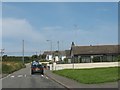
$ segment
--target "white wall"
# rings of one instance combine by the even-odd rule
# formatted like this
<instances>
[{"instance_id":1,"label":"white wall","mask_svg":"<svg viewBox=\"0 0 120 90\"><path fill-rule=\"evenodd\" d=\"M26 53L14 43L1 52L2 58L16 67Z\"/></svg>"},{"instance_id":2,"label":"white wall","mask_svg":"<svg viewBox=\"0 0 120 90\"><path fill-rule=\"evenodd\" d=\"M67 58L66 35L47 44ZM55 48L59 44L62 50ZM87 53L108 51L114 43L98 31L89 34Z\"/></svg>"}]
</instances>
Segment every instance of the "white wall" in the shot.
<instances>
[{"instance_id":1,"label":"white wall","mask_svg":"<svg viewBox=\"0 0 120 90\"><path fill-rule=\"evenodd\" d=\"M107 67L113 67L118 66L118 62L102 62L100 63L85 63L71 64L53 64L55 65L53 70L67 69L74 69L72 68L76 69L80 69L89 68L94 68Z\"/></svg>"},{"instance_id":2,"label":"white wall","mask_svg":"<svg viewBox=\"0 0 120 90\"><path fill-rule=\"evenodd\" d=\"M55 61L59 61L58 56L55 56Z\"/></svg>"}]
</instances>

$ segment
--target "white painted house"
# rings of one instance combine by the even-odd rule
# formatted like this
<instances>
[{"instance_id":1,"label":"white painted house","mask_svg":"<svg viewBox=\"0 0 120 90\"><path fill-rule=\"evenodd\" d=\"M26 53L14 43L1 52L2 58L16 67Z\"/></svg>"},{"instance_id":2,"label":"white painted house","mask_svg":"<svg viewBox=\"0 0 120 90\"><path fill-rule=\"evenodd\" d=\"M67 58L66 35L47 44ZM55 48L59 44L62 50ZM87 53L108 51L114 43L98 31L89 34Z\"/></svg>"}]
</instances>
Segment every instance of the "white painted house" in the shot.
<instances>
[{"instance_id":1,"label":"white painted house","mask_svg":"<svg viewBox=\"0 0 120 90\"><path fill-rule=\"evenodd\" d=\"M52 60L52 55L46 55L46 60Z\"/></svg>"},{"instance_id":2,"label":"white painted house","mask_svg":"<svg viewBox=\"0 0 120 90\"><path fill-rule=\"evenodd\" d=\"M46 55L46 60L51 60L57 62L58 61L62 61L66 58L66 54L65 51L51 51L53 52L49 51L46 51L42 54Z\"/></svg>"}]
</instances>

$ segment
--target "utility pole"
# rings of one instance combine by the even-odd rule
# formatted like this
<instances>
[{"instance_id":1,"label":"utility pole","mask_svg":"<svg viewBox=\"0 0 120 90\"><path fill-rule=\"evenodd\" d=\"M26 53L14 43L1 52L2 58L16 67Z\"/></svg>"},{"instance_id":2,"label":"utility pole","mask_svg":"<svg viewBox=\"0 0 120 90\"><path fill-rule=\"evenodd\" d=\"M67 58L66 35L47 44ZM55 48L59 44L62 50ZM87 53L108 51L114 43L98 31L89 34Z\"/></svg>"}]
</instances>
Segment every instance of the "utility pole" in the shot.
<instances>
[{"instance_id":1,"label":"utility pole","mask_svg":"<svg viewBox=\"0 0 120 90\"><path fill-rule=\"evenodd\" d=\"M58 52L59 50L59 41L57 41L58 47Z\"/></svg>"},{"instance_id":2,"label":"utility pole","mask_svg":"<svg viewBox=\"0 0 120 90\"><path fill-rule=\"evenodd\" d=\"M36 57L37 55L37 50L36 52Z\"/></svg>"},{"instance_id":3,"label":"utility pole","mask_svg":"<svg viewBox=\"0 0 120 90\"><path fill-rule=\"evenodd\" d=\"M57 41L58 49L58 60L60 60L60 56L59 47L59 41Z\"/></svg>"},{"instance_id":4,"label":"utility pole","mask_svg":"<svg viewBox=\"0 0 120 90\"><path fill-rule=\"evenodd\" d=\"M24 65L24 39L22 42L23 46L22 44L22 52L23 54L22 58L23 63Z\"/></svg>"},{"instance_id":5,"label":"utility pole","mask_svg":"<svg viewBox=\"0 0 120 90\"><path fill-rule=\"evenodd\" d=\"M75 34L76 39L77 38L79 34L80 27L76 24L72 25L74 26ZM78 43L77 39L73 40L77 43Z\"/></svg>"},{"instance_id":6,"label":"utility pole","mask_svg":"<svg viewBox=\"0 0 120 90\"><path fill-rule=\"evenodd\" d=\"M48 40L46 41L50 42L50 50L52 56L52 40Z\"/></svg>"},{"instance_id":7,"label":"utility pole","mask_svg":"<svg viewBox=\"0 0 120 90\"><path fill-rule=\"evenodd\" d=\"M41 61L41 54L42 56L41 51L40 49L40 52L39 57Z\"/></svg>"},{"instance_id":8,"label":"utility pole","mask_svg":"<svg viewBox=\"0 0 120 90\"><path fill-rule=\"evenodd\" d=\"M51 56L52 54L52 41L50 39L51 47Z\"/></svg>"},{"instance_id":9,"label":"utility pole","mask_svg":"<svg viewBox=\"0 0 120 90\"><path fill-rule=\"evenodd\" d=\"M52 40L47 40L45 41L50 42L50 46L51 58L53 60L52 48ZM54 66L52 63L52 71Z\"/></svg>"}]
</instances>

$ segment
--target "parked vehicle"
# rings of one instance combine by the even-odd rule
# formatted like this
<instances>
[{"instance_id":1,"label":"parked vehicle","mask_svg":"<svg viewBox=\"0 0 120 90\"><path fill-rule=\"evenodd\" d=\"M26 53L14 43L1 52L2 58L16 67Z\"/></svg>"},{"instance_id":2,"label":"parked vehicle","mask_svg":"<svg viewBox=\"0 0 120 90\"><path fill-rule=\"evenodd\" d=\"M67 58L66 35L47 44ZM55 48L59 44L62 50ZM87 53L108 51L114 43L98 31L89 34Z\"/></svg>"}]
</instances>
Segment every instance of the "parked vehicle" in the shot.
<instances>
[{"instance_id":1,"label":"parked vehicle","mask_svg":"<svg viewBox=\"0 0 120 90\"><path fill-rule=\"evenodd\" d=\"M43 76L44 72L44 67L42 66L43 65L36 61L33 61L31 65L31 74L38 73L42 74Z\"/></svg>"}]
</instances>

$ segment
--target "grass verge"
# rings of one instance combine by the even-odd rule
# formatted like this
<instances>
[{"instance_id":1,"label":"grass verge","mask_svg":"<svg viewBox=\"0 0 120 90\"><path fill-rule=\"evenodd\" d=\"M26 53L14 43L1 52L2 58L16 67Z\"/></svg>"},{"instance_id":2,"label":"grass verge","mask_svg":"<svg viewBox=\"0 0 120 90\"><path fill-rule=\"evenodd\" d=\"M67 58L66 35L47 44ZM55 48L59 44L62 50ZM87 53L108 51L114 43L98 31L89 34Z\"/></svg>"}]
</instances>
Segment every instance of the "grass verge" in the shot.
<instances>
[{"instance_id":1,"label":"grass verge","mask_svg":"<svg viewBox=\"0 0 120 90\"><path fill-rule=\"evenodd\" d=\"M2 74L9 74L22 68L25 68L25 65L19 62L2 62Z\"/></svg>"},{"instance_id":2,"label":"grass verge","mask_svg":"<svg viewBox=\"0 0 120 90\"><path fill-rule=\"evenodd\" d=\"M101 68L87 69L73 69L75 70L71 69L67 69L55 71L53 71L53 73L63 76L64 76L71 79L75 80L81 83L88 84L95 84L108 82L112 82L120 80L120 75L119 77L120 71L120 66L119 68L117 67L111 67L107 68Z\"/></svg>"}]
</instances>

